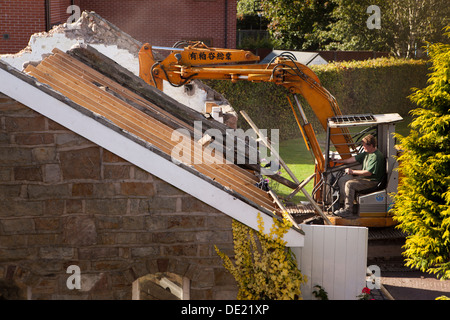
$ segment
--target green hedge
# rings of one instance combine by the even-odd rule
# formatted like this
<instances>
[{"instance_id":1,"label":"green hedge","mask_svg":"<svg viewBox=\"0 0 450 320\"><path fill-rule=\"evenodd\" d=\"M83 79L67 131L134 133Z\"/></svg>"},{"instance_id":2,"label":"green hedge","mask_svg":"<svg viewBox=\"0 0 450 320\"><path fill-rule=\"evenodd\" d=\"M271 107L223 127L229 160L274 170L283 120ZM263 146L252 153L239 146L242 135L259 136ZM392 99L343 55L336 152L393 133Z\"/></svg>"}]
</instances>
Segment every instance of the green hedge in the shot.
<instances>
[{"instance_id":1,"label":"green hedge","mask_svg":"<svg viewBox=\"0 0 450 320\"><path fill-rule=\"evenodd\" d=\"M424 88L426 84L429 64L423 60L411 60L388 58L379 58L370 60L346 62L312 66L313 70L318 76L323 86L329 90L335 97L343 114L368 113L384 113L397 112L405 117L411 109L415 108L407 97L412 93L412 88ZM243 81L234 84L229 81L219 81L205 81L205 83L215 90L223 94L237 112L244 109L259 128L269 129L276 128L280 130L280 139L282 140L299 137L299 130L286 97L287 91L284 87L268 83L252 83ZM317 131L321 133L322 129L309 106L304 108L309 120ZM249 127L245 120L239 117L238 126L245 129Z\"/></svg>"}]
</instances>

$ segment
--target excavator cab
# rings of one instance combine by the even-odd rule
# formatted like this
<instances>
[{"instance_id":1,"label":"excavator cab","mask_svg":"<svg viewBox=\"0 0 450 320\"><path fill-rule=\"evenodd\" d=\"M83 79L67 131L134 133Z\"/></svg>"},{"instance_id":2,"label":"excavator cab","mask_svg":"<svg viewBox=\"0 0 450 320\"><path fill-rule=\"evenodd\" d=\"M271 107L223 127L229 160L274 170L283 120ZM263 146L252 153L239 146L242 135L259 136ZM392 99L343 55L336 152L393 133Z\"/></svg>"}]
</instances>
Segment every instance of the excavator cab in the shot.
<instances>
[{"instance_id":1,"label":"excavator cab","mask_svg":"<svg viewBox=\"0 0 450 320\"><path fill-rule=\"evenodd\" d=\"M393 203L392 194L397 191L398 181L397 160L396 162L397 151L395 147L395 124L403 120L399 113L389 114L368 114L335 116L327 119L326 142L324 155L325 161L325 169L319 184L321 184L323 206L331 222L336 225L375 227L385 227L395 225L390 212ZM370 133L377 138L378 148L386 158L386 174L384 178L376 187L362 191L356 194L353 216L344 218L339 217L334 214L339 208L340 197L338 180L345 174L343 169L360 164L339 165L339 160L342 155L337 153L330 141L335 128L346 128L351 135L356 149L349 156L353 156L362 151L361 139Z\"/></svg>"}]
</instances>

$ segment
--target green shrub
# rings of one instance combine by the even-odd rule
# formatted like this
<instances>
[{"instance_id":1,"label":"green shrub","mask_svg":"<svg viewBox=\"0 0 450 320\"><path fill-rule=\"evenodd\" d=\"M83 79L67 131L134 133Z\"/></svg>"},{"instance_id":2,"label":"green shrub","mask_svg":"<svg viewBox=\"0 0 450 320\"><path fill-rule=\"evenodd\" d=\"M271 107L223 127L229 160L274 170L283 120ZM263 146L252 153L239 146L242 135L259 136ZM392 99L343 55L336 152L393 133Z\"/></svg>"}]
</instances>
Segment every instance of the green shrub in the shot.
<instances>
[{"instance_id":1,"label":"green shrub","mask_svg":"<svg viewBox=\"0 0 450 320\"><path fill-rule=\"evenodd\" d=\"M382 113L397 112L404 116L408 114L411 109L411 103L407 97L412 93L411 88L416 87L423 88L426 84L426 77L428 65L424 60L414 60L387 58L379 58L362 61L345 62L314 66L312 68L321 80L323 86L329 90L336 98L343 114L362 113Z\"/></svg>"}]
</instances>

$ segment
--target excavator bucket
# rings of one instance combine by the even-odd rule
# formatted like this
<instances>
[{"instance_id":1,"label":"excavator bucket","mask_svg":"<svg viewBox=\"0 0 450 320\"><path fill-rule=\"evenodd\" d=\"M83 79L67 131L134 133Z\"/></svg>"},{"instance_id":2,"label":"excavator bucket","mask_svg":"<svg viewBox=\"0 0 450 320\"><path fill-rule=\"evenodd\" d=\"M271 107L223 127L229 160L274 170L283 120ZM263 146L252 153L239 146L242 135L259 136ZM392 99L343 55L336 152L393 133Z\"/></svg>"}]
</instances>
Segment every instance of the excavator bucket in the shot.
<instances>
[{"instance_id":1,"label":"excavator bucket","mask_svg":"<svg viewBox=\"0 0 450 320\"><path fill-rule=\"evenodd\" d=\"M159 77L152 77L152 68L156 62L152 52L152 48L150 44L146 43L142 47L139 52L139 76L146 82L161 90L163 85L163 80Z\"/></svg>"}]
</instances>

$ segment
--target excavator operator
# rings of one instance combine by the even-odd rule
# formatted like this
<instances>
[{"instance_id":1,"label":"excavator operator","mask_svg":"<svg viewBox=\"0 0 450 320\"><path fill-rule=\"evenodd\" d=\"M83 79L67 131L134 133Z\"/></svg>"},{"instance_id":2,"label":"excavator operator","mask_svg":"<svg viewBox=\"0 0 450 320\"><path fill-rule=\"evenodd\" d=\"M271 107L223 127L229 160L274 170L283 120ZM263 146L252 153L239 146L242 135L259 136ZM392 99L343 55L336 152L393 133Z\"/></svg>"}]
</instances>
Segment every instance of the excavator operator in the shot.
<instances>
[{"instance_id":1,"label":"excavator operator","mask_svg":"<svg viewBox=\"0 0 450 320\"><path fill-rule=\"evenodd\" d=\"M344 207L337 211L336 214L342 217L350 217L353 213L353 204L355 197L355 193L361 191L376 187L384 178L386 174L385 156L377 148L377 139L371 134L364 137L362 141L364 152L358 154L347 159L344 159L339 162L346 164L357 163L362 164L362 169L356 170L347 167L345 170L346 175L342 176L339 181L340 199L344 201Z\"/></svg>"}]
</instances>

